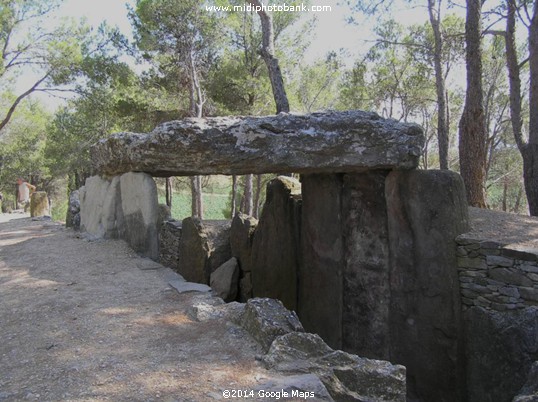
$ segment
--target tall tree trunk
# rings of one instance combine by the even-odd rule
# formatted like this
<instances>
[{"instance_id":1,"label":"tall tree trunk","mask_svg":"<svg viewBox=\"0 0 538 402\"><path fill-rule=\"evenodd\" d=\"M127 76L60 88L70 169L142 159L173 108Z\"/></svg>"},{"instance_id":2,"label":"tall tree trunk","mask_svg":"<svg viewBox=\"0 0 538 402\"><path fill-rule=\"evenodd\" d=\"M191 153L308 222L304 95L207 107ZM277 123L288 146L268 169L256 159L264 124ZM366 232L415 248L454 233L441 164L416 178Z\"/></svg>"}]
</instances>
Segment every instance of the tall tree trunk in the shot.
<instances>
[{"instance_id":1,"label":"tall tree trunk","mask_svg":"<svg viewBox=\"0 0 538 402\"><path fill-rule=\"evenodd\" d=\"M508 183L506 179L504 179L503 182L503 187L502 206L502 211L506 212L507 210L507 199L508 187Z\"/></svg>"},{"instance_id":2,"label":"tall tree trunk","mask_svg":"<svg viewBox=\"0 0 538 402\"><path fill-rule=\"evenodd\" d=\"M198 73L192 50L189 53L189 69L191 85L190 100L191 98L191 114L195 117L199 118L203 117L203 108L205 101L200 82L199 83ZM201 176L194 176L191 180L191 190L192 206L191 204L192 215L203 219L203 200L201 180Z\"/></svg>"},{"instance_id":3,"label":"tall tree trunk","mask_svg":"<svg viewBox=\"0 0 538 402\"><path fill-rule=\"evenodd\" d=\"M237 176L233 174L232 179L232 190L231 209L231 216L232 220L234 218L236 214L237 192Z\"/></svg>"},{"instance_id":4,"label":"tall tree trunk","mask_svg":"<svg viewBox=\"0 0 538 402\"><path fill-rule=\"evenodd\" d=\"M434 35L434 63L436 86L437 104L437 134L439 150L440 168L446 170L448 169L449 132L449 126L447 116L447 101L445 83L445 77L442 64L442 55L443 45L440 24L440 20L441 0L428 0L428 9L430 21Z\"/></svg>"},{"instance_id":5,"label":"tall tree trunk","mask_svg":"<svg viewBox=\"0 0 538 402\"><path fill-rule=\"evenodd\" d=\"M202 185L201 176L192 176L191 179L191 211L193 217L197 217L203 219L203 209L202 196L201 198L202 192Z\"/></svg>"},{"instance_id":6,"label":"tall tree trunk","mask_svg":"<svg viewBox=\"0 0 538 402\"><path fill-rule=\"evenodd\" d=\"M251 216L253 216L253 174L249 174L245 176L244 191L244 196L243 198L244 202L244 206L243 211L246 215Z\"/></svg>"},{"instance_id":7,"label":"tall tree trunk","mask_svg":"<svg viewBox=\"0 0 538 402\"><path fill-rule=\"evenodd\" d=\"M257 219L259 219L260 211L260 202L262 186L262 176L263 175L260 174L256 175L256 187L254 201L254 210L253 217Z\"/></svg>"},{"instance_id":8,"label":"tall tree trunk","mask_svg":"<svg viewBox=\"0 0 538 402\"><path fill-rule=\"evenodd\" d=\"M482 84L481 19L481 0L466 0L467 7L466 24L466 58L467 84L465 104L459 125L459 143L460 171L466 187L468 203L472 206L486 208L484 184L485 179L486 147L487 137L483 102Z\"/></svg>"},{"instance_id":9,"label":"tall tree trunk","mask_svg":"<svg viewBox=\"0 0 538 402\"><path fill-rule=\"evenodd\" d=\"M532 20L529 29L529 67L530 81L529 104L530 111L529 122L529 141L523 153L524 167L524 181L530 214L533 216L538 216L538 2L534 0Z\"/></svg>"},{"instance_id":10,"label":"tall tree trunk","mask_svg":"<svg viewBox=\"0 0 538 402\"><path fill-rule=\"evenodd\" d=\"M272 16L264 10L257 11L261 21L262 31L262 48L260 52L268 69L269 76L276 106L276 113L285 112L290 112L289 104L278 59L275 57L274 44L274 30ZM256 7L263 7L261 0L251 0L249 3Z\"/></svg>"},{"instance_id":11,"label":"tall tree trunk","mask_svg":"<svg viewBox=\"0 0 538 402\"><path fill-rule=\"evenodd\" d=\"M166 196L166 204L170 209L172 206L172 179L171 177L167 177L165 182Z\"/></svg>"},{"instance_id":12,"label":"tall tree trunk","mask_svg":"<svg viewBox=\"0 0 538 402\"><path fill-rule=\"evenodd\" d=\"M538 28L537 5L535 1L533 15L529 29L529 59L530 81L529 104L530 109L529 130L529 139L526 143L522 133L523 123L522 119L521 78L516 45L516 21L517 5L515 0L507 0L507 14L505 38L506 57L509 81L511 123L515 140L523 159L523 171L524 185L531 216L538 216L538 48Z\"/></svg>"},{"instance_id":13,"label":"tall tree trunk","mask_svg":"<svg viewBox=\"0 0 538 402\"><path fill-rule=\"evenodd\" d=\"M518 213L520 208L522 195L522 188L520 187L517 194L513 210L513 212Z\"/></svg>"}]
</instances>

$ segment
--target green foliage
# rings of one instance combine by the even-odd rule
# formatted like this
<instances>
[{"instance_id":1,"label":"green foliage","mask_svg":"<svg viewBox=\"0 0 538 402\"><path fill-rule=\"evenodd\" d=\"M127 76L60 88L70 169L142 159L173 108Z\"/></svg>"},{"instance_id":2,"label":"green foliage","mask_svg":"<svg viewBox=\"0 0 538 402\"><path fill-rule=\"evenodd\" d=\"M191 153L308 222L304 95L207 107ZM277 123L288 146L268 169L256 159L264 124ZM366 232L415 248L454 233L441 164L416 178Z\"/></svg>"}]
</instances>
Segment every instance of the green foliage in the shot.
<instances>
[{"instance_id":1,"label":"green foliage","mask_svg":"<svg viewBox=\"0 0 538 402\"><path fill-rule=\"evenodd\" d=\"M295 83L294 94L300 107L299 111L310 113L316 111L327 109L335 109L338 102L338 92L337 90L341 75L342 61L341 63L339 56L334 52L328 53L325 59L321 60L310 66L306 66L302 68L300 76Z\"/></svg>"},{"instance_id":2,"label":"green foliage","mask_svg":"<svg viewBox=\"0 0 538 402\"><path fill-rule=\"evenodd\" d=\"M5 196L10 197L15 193L15 183L17 178L21 177L32 182L42 189L47 185L51 178L47 168L44 150L46 142L46 127L50 117L39 102L25 101L19 106L19 112L13 119L10 125L6 127L0 140L0 190ZM4 92L3 97L10 96Z\"/></svg>"}]
</instances>

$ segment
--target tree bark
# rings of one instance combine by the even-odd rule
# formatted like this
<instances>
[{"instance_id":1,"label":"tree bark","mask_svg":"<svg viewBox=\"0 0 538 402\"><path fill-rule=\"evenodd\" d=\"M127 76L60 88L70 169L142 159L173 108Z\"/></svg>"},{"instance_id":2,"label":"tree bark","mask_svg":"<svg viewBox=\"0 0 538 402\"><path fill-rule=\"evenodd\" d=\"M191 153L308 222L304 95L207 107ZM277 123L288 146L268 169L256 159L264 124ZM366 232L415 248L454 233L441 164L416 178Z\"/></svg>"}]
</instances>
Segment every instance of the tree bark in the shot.
<instances>
[{"instance_id":1,"label":"tree bark","mask_svg":"<svg viewBox=\"0 0 538 402\"><path fill-rule=\"evenodd\" d=\"M510 107L511 123L515 140L520 153L526 145L522 136L521 97L521 85L520 70L517 53L515 40L516 22L516 7L515 0L507 0L507 15L505 41L506 60L509 80L509 95Z\"/></svg>"},{"instance_id":2,"label":"tree bark","mask_svg":"<svg viewBox=\"0 0 538 402\"><path fill-rule=\"evenodd\" d=\"M165 182L166 194L166 205L171 208L172 206L172 179L171 177L167 177Z\"/></svg>"},{"instance_id":3,"label":"tree bark","mask_svg":"<svg viewBox=\"0 0 538 402\"><path fill-rule=\"evenodd\" d=\"M244 208L243 212L247 215L249 216L253 216L253 174L250 174L245 176L244 194Z\"/></svg>"},{"instance_id":4,"label":"tree bark","mask_svg":"<svg viewBox=\"0 0 538 402\"><path fill-rule=\"evenodd\" d=\"M237 192L237 177L236 175L232 175L232 190L231 209L231 216L232 220L234 218L236 214Z\"/></svg>"},{"instance_id":5,"label":"tree bark","mask_svg":"<svg viewBox=\"0 0 538 402\"><path fill-rule=\"evenodd\" d=\"M4 118L0 122L0 131L8 124L12 117L16 109L21 101L35 91L39 85L47 79L50 73L47 73L46 75L34 83L34 84L31 88L27 90L17 97L8 110Z\"/></svg>"},{"instance_id":6,"label":"tree bark","mask_svg":"<svg viewBox=\"0 0 538 402\"><path fill-rule=\"evenodd\" d=\"M260 174L256 175L256 188L254 200L254 208L253 217L257 219L259 219L260 211L260 202L262 186L262 176L263 175Z\"/></svg>"},{"instance_id":7,"label":"tree bark","mask_svg":"<svg viewBox=\"0 0 538 402\"><path fill-rule=\"evenodd\" d=\"M289 104L279 63L279 60L275 57L274 46L274 30L272 16L264 10L257 11L261 21L262 31L262 48L260 51L262 57L268 69L269 77L271 82L273 94L276 106L276 113L284 112L288 113L290 110ZM249 3L256 7L263 7L261 0L251 0Z\"/></svg>"},{"instance_id":8,"label":"tree bark","mask_svg":"<svg viewBox=\"0 0 538 402\"><path fill-rule=\"evenodd\" d=\"M436 85L437 105L438 103L437 112L438 116L437 121L437 133L439 152L440 168L448 171L449 130L447 115L447 105L445 77L442 64L442 55L443 45L440 24L440 12L441 0L437 2L434 0L428 0L428 9L430 21L434 35L434 65Z\"/></svg>"},{"instance_id":9,"label":"tree bark","mask_svg":"<svg viewBox=\"0 0 538 402\"><path fill-rule=\"evenodd\" d=\"M529 116L529 140L525 142L523 131L520 65L518 60L515 35L517 7L515 0L507 0L507 14L505 38L506 61L509 79L509 91L511 122L515 141L523 159L523 175L525 191L531 216L538 216L538 47L538 28L537 5L534 1L533 14L529 28L529 67L530 81L529 104L530 111Z\"/></svg>"},{"instance_id":10,"label":"tree bark","mask_svg":"<svg viewBox=\"0 0 538 402\"><path fill-rule=\"evenodd\" d=\"M191 84L190 98L191 100L191 114L195 117L199 118L203 117L203 108L205 101L204 96L198 77L198 73L192 50L189 53L189 69ZM194 176L191 180L191 194L192 202L191 206L192 216L203 219L203 198L201 180L201 176Z\"/></svg>"},{"instance_id":11,"label":"tree bark","mask_svg":"<svg viewBox=\"0 0 538 402\"><path fill-rule=\"evenodd\" d=\"M529 122L529 140L524 152L522 153L524 161L524 180L528 203L531 216L538 216L538 2L534 0L533 9L533 13L529 30L529 67L530 81L529 104L530 111Z\"/></svg>"},{"instance_id":12,"label":"tree bark","mask_svg":"<svg viewBox=\"0 0 538 402\"><path fill-rule=\"evenodd\" d=\"M467 82L466 96L464 108L459 125L459 143L460 171L466 187L468 204L472 206L486 208L484 185L485 179L485 167L487 150L486 145L487 136L483 101L482 84L481 19L481 0L467 0L466 31L466 60Z\"/></svg>"},{"instance_id":13,"label":"tree bark","mask_svg":"<svg viewBox=\"0 0 538 402\"><path fill-rule=\"evenodd\" d=\"M193 217L197 217L203 220L203 214L202 189L202 185L201 176L192 176L191 179L191 212Z\"/></svg>"}]
</instances>

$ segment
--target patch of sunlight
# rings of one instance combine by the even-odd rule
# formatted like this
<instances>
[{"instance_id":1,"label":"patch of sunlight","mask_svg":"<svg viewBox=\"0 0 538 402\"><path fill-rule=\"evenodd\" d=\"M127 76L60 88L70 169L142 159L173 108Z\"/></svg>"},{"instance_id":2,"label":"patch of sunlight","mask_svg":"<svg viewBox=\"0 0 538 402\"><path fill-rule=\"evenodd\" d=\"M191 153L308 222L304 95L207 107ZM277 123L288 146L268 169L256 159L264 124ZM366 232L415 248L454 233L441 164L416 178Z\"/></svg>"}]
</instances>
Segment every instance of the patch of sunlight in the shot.
<instances>
[{"instance_id":1,"label":"patch of sunlight","mask_svg":"<svg viewBox=\"0 0 538 402\"><path fill-rule=\"evenodd\" d=\"M12 286L16 286L33 289L52 287L55 287L61 284L60 282L37 278L31 276L26 268L22 267L16 267L18 268L22 268L25 270L9 270L12 272L8 272L2 275L2 277L7 277L12 278L2 284L1 287Z\"/></svg>"}]
</instances>

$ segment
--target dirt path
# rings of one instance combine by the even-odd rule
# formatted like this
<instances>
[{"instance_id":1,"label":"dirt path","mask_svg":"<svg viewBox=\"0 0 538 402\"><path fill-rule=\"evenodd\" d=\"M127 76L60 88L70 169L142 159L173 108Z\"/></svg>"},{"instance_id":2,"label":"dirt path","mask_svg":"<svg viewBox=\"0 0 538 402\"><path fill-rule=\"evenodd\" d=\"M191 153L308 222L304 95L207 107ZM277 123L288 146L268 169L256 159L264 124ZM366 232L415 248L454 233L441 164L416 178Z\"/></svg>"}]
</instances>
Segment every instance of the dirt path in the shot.
<instances>
[{"instance_id":1,"label":"dirt path","mask_svg":"<svg viewBox=\"0 0 538 402\"><path fill-rule=\"evenodd\" d=\"M196 322L189 317L188 310L200 293L179 294L168 286L167 281L171 271L152 262L138 257L122 241L90 242L57 224L22 218L8 221L4 215L0 220L0 401L102 401L204 401L222 398L222 390L252 386L264 376L264 371L255 360L260 348L237 327L220 321Z\"/></svg>"}]
</instances>

